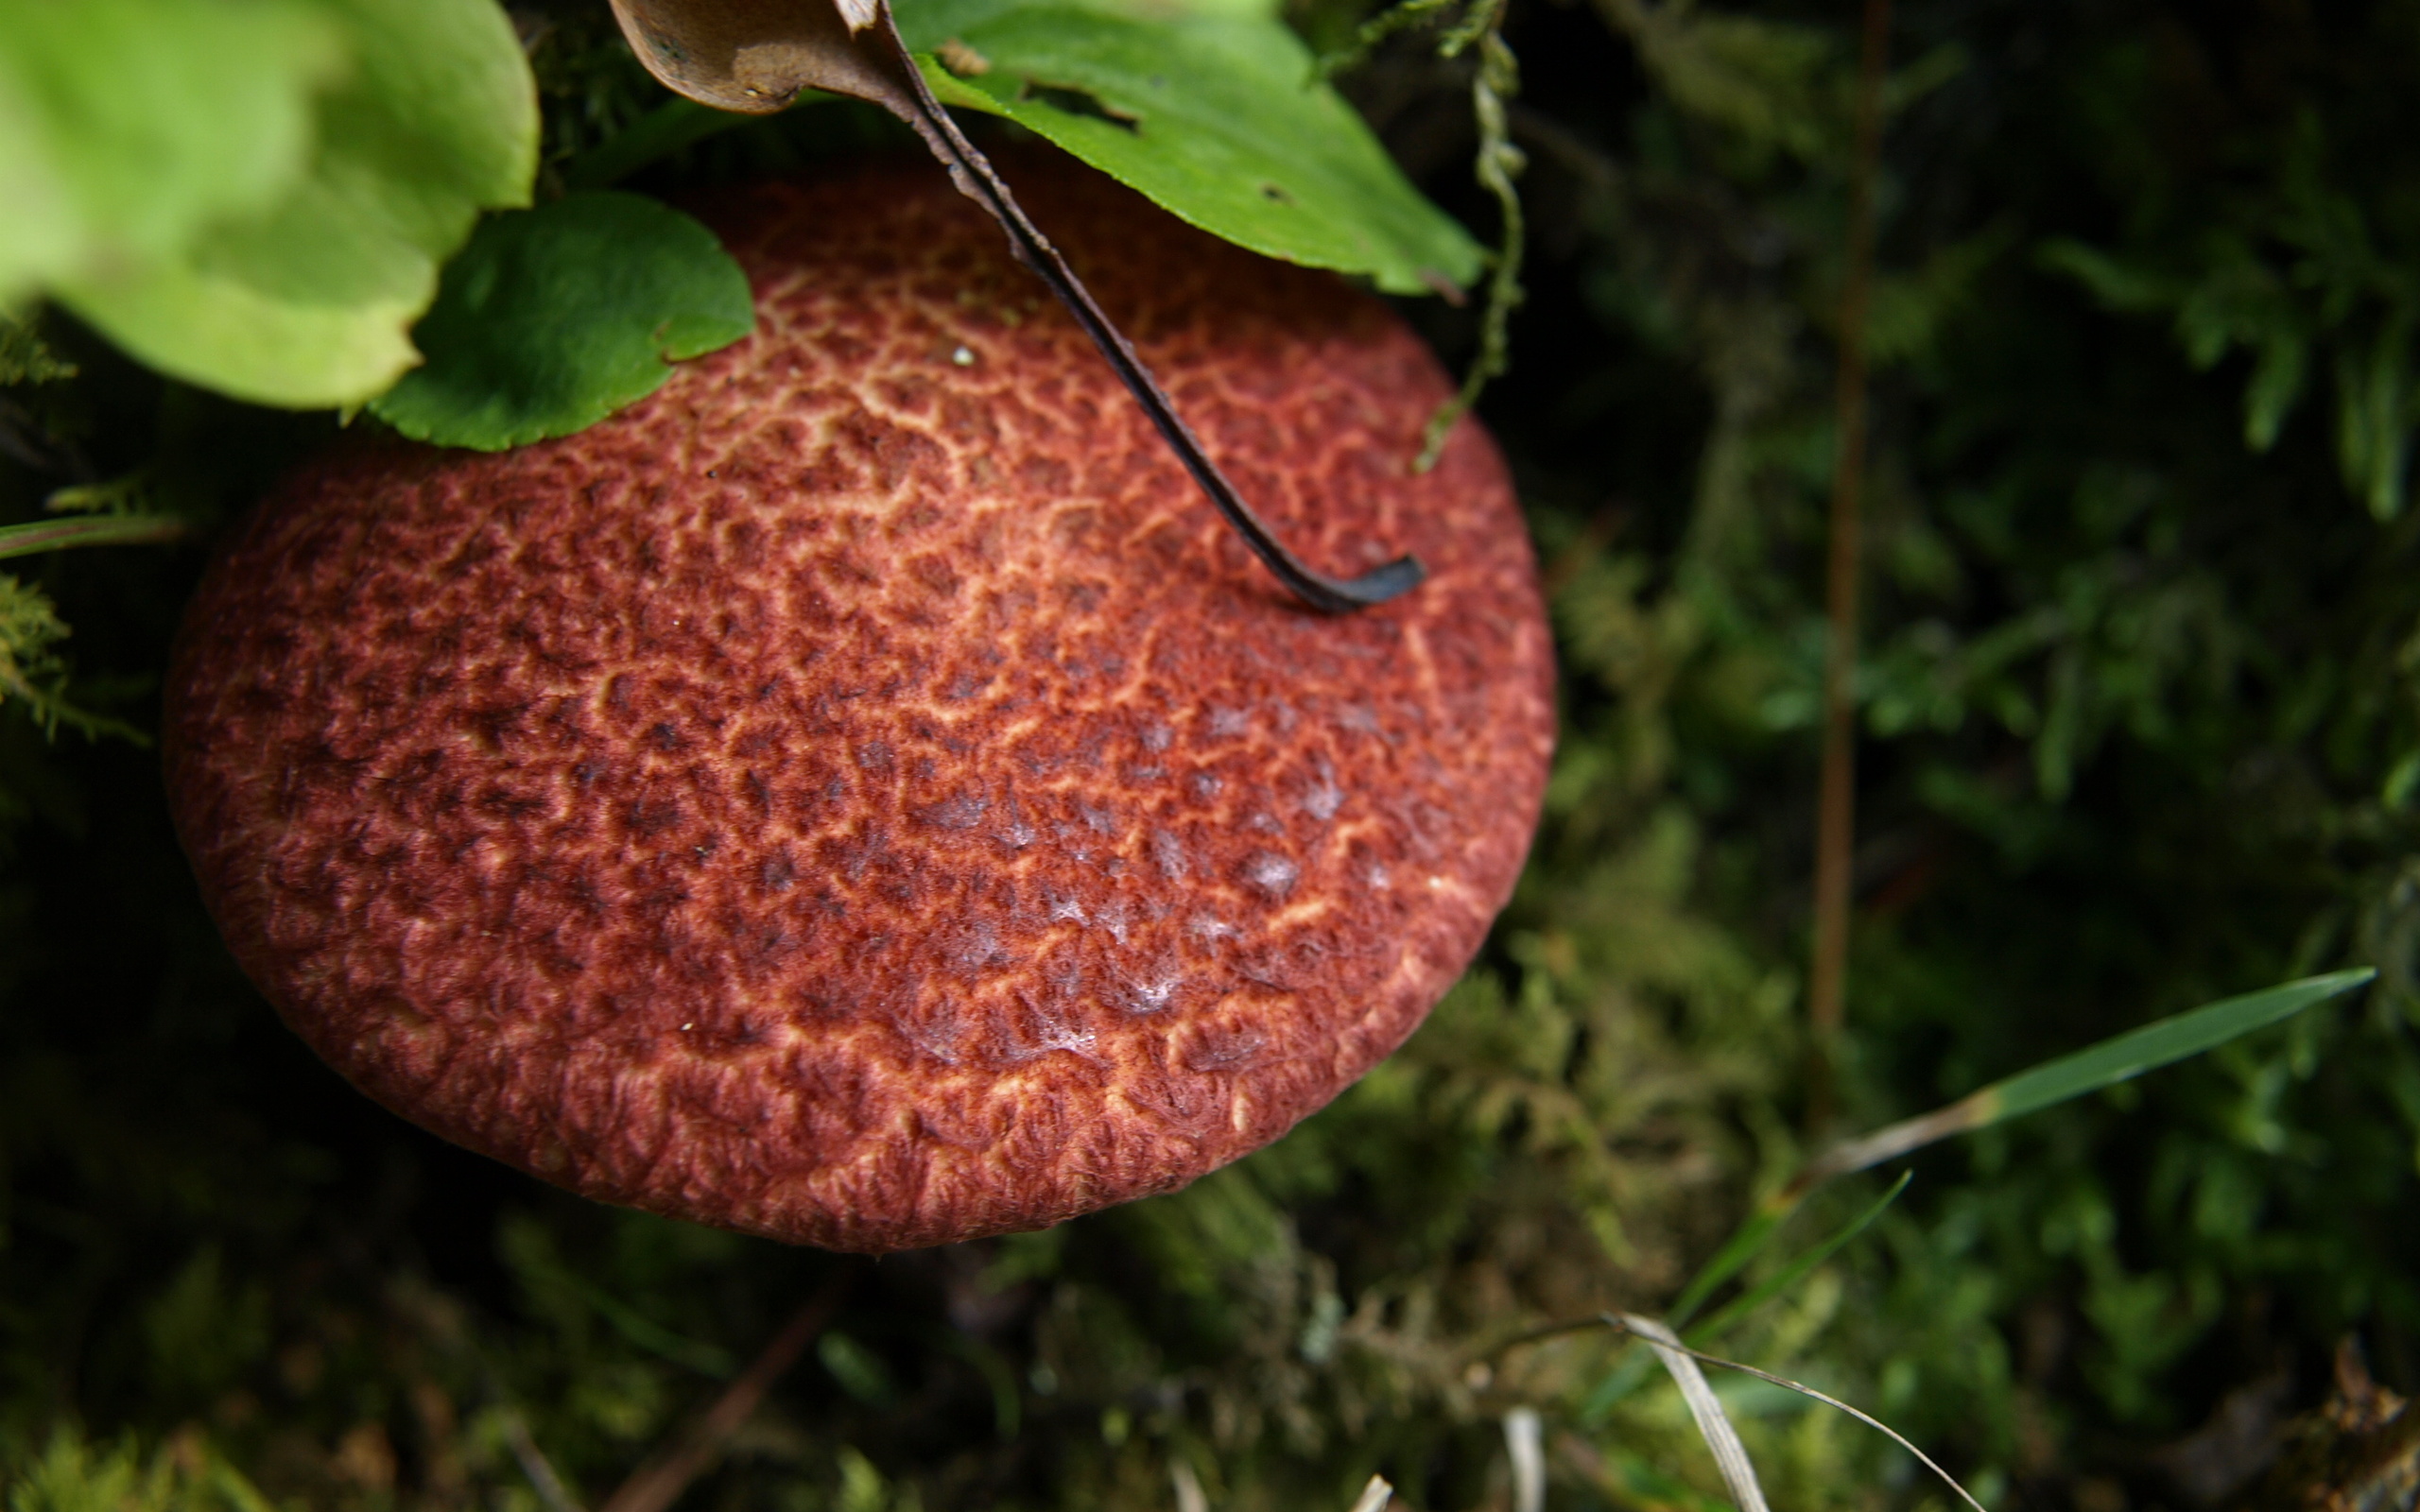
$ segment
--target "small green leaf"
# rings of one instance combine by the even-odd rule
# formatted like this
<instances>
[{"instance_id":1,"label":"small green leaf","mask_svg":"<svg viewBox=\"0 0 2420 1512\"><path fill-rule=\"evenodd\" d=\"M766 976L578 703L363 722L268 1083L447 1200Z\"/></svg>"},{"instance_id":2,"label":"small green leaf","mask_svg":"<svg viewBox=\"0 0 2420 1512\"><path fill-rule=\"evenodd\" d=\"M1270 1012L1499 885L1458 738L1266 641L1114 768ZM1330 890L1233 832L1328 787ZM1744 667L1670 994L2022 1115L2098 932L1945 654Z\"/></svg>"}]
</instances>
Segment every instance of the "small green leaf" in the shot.
<instances>
[{"instance_id":1,"label":"small green leaf","mask_svg":"<svg viewBox=\"0 0 2420 1512\"><path fill-rule=\"evenodd\" d=\"M302 177L264 207L215 223L185 242L152 256L86 262L53 280L60 300L150 367L242 399L302 408L357 403L382 390L417 359L406 331L436 292L438 266L464 239L481 209L526 203L534 172L538 126L534 86L511 25L493 0L317 0L313 9L341 36L350 67L319 105L316 141ZM191 110L199 119L220 108L217 95Z\"/></svg>"},{"instance_id":2,"label":"small green leaf","mask_svg":"<svg viewBox=\"0 0 2420 1512\"><path fill-rule=\"evenodd\" d=\"M655 390L669 373L668 362L703 354L745 336L753 327L753 301L746 278L710 232L691 218L646 197L617 192L589 192L488 220L447 268L438 301L413 333L429 360L372 404L372 411L409 437L441 444L496 450L578 431Z\"/></svg>"},{"instance_id":3,"label":"small green leaf","mask_svg":"<svg viewBox=\"0 0 2420 1512\"><path fill-rule=\"evenodd\" d=\"M959 77L927 60L925 72L942 101L1011 117L1205 231L1267 255L1370 277L1392 293L1434 293L1439 282L1466 285L1481 271L1483 253L1466 232L1410 186L1357 115L1331 89L1313 80L1314 61L1301 42L1272 17L1188 13L1147 18L1070 4L1030 5L1012 0L908 0L894 9L908 46L926 53L954 42L989 66Z\"/></svg>"}]
</instances>

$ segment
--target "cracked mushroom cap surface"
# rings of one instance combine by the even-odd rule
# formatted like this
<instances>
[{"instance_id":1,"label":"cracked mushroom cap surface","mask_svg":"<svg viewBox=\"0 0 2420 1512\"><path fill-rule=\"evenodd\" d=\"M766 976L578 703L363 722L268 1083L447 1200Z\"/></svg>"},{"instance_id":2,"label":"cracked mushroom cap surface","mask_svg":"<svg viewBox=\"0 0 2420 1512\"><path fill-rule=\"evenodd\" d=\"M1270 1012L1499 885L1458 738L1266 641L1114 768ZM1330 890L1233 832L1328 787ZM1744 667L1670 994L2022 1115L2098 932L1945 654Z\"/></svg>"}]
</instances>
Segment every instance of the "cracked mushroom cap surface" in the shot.
<instances>
[{"instance_id":1,"label":"cracked mushroom cap surface","mask_svg":"<svg viewBox=\"0 0 2420 1512\"><path fill-rule=\"evenodd\" d=\"M190 606L168 684L164 741L174 816L213 913L246 971L304 1040L367 1094L445 1138L597 1199L829 1248L882 1252L1037 1227L1183 1184L1274 1139L1397 1047L1468 963L1514 882L1537 812L1553 738L1550 650L1530 547L1500 456L1467 420L1426 475L1409 464L1449 380L1387 306L1337 279L1226 247L1064 159L1014 161L1009 176L1245 494L1307 561L1342 576L1413 551L1431 576L1390 605L1332 618L1293 602L1222 523L1104 363L979 213L928 163L732 192L699 207L752 277L760 318L752 338L679 369L655 395L583 434L495 455L369 442L303 465L230 538Z\"/></svg>"}]
</instances>

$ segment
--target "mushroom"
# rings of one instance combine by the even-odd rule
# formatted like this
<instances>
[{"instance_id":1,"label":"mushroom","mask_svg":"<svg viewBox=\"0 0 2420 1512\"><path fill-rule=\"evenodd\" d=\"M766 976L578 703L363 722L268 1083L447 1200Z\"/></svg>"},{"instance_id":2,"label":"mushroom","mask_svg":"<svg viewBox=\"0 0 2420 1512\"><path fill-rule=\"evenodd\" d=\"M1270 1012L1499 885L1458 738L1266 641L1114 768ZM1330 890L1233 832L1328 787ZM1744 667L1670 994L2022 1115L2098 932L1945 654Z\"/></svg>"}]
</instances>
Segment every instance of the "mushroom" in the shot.
<instances>
[{"instance_id":1,"label":"mushroom","mask_svg":"<svg viewBox=\"0 0 2420 1512\"><path fill-rule=\"evenodd\" d=\"M596 1198L827 1248L879 1252L1032 1228L1181 1185L1276 1138L1397 1047L1469 961L1513 884L1538 808L1553 735L1550 649L1528 540L1500 457L1468 421L1428 473L1409 467L1421 427L1450 384L1390 310L1332 276L1262 260L1195 232L1088 169L1037 159L1019 182L1214 455L1306 558L1349 574L1408 548L1431 576L1403 598L1341 618L1311 611L1255 568L1084 337L937 169L901 164L728 193L699 207L752 276L761 317L753 337L683 368L649 400L578 436L492 455L361 440L302 466L226 542L190 606L168 683L164 745L176 823L214 915L244 969L301 1037L364 1092L441 1136Z\"/></svg>"}]
</instances>

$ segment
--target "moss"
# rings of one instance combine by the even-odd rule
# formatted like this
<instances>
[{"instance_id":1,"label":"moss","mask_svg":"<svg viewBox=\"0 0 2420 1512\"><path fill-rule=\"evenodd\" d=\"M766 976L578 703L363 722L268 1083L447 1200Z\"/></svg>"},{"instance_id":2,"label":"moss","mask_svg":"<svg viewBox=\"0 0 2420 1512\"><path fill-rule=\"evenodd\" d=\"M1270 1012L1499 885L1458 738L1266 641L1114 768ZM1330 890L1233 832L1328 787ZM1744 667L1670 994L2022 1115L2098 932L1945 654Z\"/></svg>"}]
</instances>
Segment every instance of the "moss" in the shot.
<instances>
[{"instance_id":1,"label":"moss","mask_svg":"<svg viewBox=\"0 0 2420 1512\"><path fill-rule=\"evenodd\" d=\"M1840 1116L1851 1127L1909 1114L2127 1024L2312 969L2375 963L2379 988L2114 1093L1918 1157L1911 1190L1860 1242L1723 1344L1882 1412L1999 1504L2181 1504L2142 1447L2177 1437L2279 1364L2314 1402L2338 1337L2360 1333L2388 1386L2420 1385L2420 1053L2415 515L2392 490L2399 326L2420 231L2410 18L2395 6L1907 4L1886 180L1858 914ZM1422 1509L1505 1504L1503 1411L1544 1409L1555 1505L1704 1506L1720 1490L1674 1396L1619 1385L1616 1341L1589 1332L1497 1351L1510 1333L1611 1306L1658 1309L1807 1142L1797 986L1803 960L1847 40L1806 7L1633 7L1515 9L1531 257L1508 373L1480 406L1514 458L1555 592L1565 738L1529 874L1478 971L1406 1051L1291 1137L1208 1183L1040 1236L894 1259L854 1274L844 1327L861 1392L810 1355L691 1497L729 1508L1171 1505L1179 1463L1219 1508L1343 1506L1376 1469ZM0 886L0 1458L14 1499L129 1475L205 1441L272 1498L335 1506L541 1505L527 1445L593 1505L821 1286L836 1262L579 1204L416 1135L303 1057L226 962L167 839L148 757L123 742L45 741L15 699L0 711L8 867ZM22 520L55 488L133 473L231 501L302 441L277 421L193 406L60 329L52 350L80 370L0 398L82 405L84 475L53 444L0 461L0 500ZM39 581L88 676L152 674L194 558L131 550L47 563ZM1864 1430L1766 1396L1736 1400L1777 1506L1915 1505L1930 1498ZM1462 89L1407 34L1348 78L1426 184L1480 227ZM852 117L796 112L653 169L668 188L856 140ZM1786 1254L1880 1190L1849 1182L1782 1236ZM585 143L568 83L550 87L552 142ZM1474 314L1412 312L1460 358Z\"/></svg>"}]
</instances>

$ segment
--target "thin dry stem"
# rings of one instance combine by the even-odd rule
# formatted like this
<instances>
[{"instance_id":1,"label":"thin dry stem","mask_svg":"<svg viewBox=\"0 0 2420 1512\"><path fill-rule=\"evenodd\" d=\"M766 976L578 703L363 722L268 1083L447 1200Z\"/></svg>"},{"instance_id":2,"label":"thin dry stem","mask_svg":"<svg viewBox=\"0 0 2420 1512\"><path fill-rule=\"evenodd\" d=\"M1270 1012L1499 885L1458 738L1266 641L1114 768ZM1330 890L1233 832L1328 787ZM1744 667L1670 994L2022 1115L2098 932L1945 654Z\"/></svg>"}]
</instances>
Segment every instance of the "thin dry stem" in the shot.
<instances>
[{"instance_id":1,"label":"thin dry stem","mask_svg":"<svg viewBox=\"0 0 2420 1512\"><path fill-rule=\"evenodd\" d=\"M1645 1342L1662 1363L1680 1390L1697 1426L1713 1455L1726 1486L1740 1512L1770 1512L1754 1466L1725 1411L1697 1366L1698 1355L1662 1322L1634 1314L1618 1314L1618 1325Z\"/></svg>"},{"instance_id":2,"label":"thin dry stem","mask_svg":"<svg viewBox=\"0 0 2420 1512\"><path fill-rule=\"evenodd\" d=\"M1353 1505L1351 1512L1385 1512L1392 1499L1393 1487L1380 1476L1374 1474Z\"/></svg>"},{"instance_id":3,"label":"thin dry stem","mask_svg":"<svg viewBox=\"0 0 2420 1512\"><path fill-rule=\"evenodd\" d=\"M1608 1314L1601 1320L1609 1326L1643 1338L1670 1366L1672 1355L1737 1371L1806 1397L1843 1413L1885 1435L1936 1475L1975 1512L1988 1512L1959 1482L1905 1436L1869 1414L1808 1385L1751 1366L1701 1351L1682 1343L1661 1323L1629 1314ZM1727 1418L1722 1419L1723 1427L1728 1430ZM1715 1415L1721 1417L1718 1403Z\"/></svg>"},{"instance_id":4,"label":"thin dry stem","mask_svg":"<svg viewBox=\"0 0 2420 1512\"><path fill-rule=\"evenodd\" d=\"M1512 1409L1504 1416L1503 1426L1512 1471L1514 1512L1544 1512L1546 1468L1542 1435L1542 1420L1536 1409L1525 1406Z\"/></svg>"},{"instance_id":5,"label":"thin dry stem","mask_svg":"<svg viewBox=\"0 0 2420 1512\"><path fill-rule=\"evenodd\" d=\"M1817 1056L1810 1085L1810 1121L1820 1125L1830 1114L1830 1050L1845 1023L1845 984L1855 833L1855 728L1854 674L1858 649L1859 569L1862 552L1860 508L1867 446L1868 381L1866 338L1875 250L1873 200L1881 137L1882 93L1888 56L1891 0L1865 0L1863 43L1836 380L1837 455L1832 489L1827 592L1827 637L1824 684L1824 741L1819 799L1813 957L1810 975L1809 1018Z\"/></svg>"},{"instance_id":6,"label":"thin dry stem","mask_svg":"<svg viewBox=\"0 0 2420 1512\"><path fill-rule=\"evenodd\" d=\"M598 1512L665 1512L691 1483L718 1458L733 1435L752 1417L771 1386L787 1371L811 1341L821 1333L838 1309L853 1274L845 1268L828 1280L696 1423L677 1442L644 1463L603 1504Z\"/></svg>"}]
</instances>

